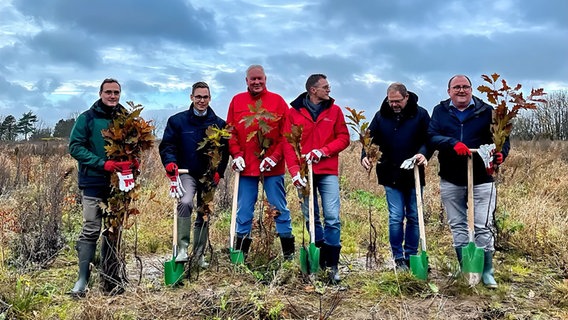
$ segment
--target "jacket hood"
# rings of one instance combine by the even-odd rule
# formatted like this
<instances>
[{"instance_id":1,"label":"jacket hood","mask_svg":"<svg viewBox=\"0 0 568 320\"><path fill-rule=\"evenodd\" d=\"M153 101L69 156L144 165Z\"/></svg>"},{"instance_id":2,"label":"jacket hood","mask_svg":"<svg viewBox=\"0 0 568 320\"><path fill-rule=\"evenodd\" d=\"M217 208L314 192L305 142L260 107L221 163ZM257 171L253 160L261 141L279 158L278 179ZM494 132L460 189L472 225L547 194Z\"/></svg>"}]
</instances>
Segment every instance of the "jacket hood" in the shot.
<instances>
[{"instance_id":1,"label":"jacket hood","mask_svg":"<svg viewBox=\"0 0 568 320\"><path fill-rule=\"evenodd\" d=\"M409 98L407 104L403 110L402 108L401 114L407 117L416 115L418 108L418 96L414 93L408 90ZM395 113L390 106L388 102L388 97L385 97L381 105L380 110L381 115L385 117L394 117Z\"/></svg>"},{"instance_id":2,"label":"jacket hood","mask_svg":"<svg viewBox=\"0 0 568 320\"><path fill-rule=\"evenodd\" d=\"M301 94L297 97L297 98L290 103L290 104L294 109L298 110L304 107L305 107L303 102L306 97L307 97L308 93L309 92L305 92ZM330 97L330 99L325 101L321 101L322 110L328 109L329 108L333 105L335 100L334 99Z\"/></svg>"},{"instance_id":3,"label":"jacket hood","mask_svg":"<svg viewBox=\"0 0 568 320\"><path fill-rule=\"evenodd\" d=\"M105 119L110 119L114 118L118 110L127 110L120 103L115 107L111 107L104 104L101 99L99 99L93 104L91 108L94 113L98 116Z\"/></svg>"}]
</instances>

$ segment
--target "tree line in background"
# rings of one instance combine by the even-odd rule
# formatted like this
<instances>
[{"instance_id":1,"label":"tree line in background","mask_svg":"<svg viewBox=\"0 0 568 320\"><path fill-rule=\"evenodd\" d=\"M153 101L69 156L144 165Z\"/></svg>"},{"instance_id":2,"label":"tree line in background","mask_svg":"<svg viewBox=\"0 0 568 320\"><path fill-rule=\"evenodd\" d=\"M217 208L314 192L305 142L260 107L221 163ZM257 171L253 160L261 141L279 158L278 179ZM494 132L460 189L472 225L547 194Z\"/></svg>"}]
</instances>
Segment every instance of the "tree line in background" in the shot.
<instances>
[{"instance_id":1,"label":"tree line in background","mask_svg":"<svg viewBox=\"0 0 568 320\"><path fill-rule=\"evenodd\" d=\"M534 110L527 110L515 118L513 129L511 136L522 140L542 139L559 140L568 140L568 90L559 90L549 93L546 97L548 104L540 104L538 108ZM28 141L33 141L44 140L54 138L68 138L75 122L75 118L61 119L57 122L53 128L44 126L34 113L30 111L23 114L21 118L17 120L12 114L4 117L0 114L0 141L16 141L21 140Z\"/></svg>"}]
</instances>

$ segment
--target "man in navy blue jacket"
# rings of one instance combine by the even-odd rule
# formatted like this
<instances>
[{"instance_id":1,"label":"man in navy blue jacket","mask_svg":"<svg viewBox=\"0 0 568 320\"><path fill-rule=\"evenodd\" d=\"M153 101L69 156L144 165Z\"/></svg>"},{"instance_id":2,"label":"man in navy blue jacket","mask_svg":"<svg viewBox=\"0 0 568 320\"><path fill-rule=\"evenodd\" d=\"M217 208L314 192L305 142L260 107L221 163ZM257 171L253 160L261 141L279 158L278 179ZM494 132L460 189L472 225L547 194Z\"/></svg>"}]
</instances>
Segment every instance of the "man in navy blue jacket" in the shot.
<instances>
[{"instance_id":1,"label":"man in navy blue jacket","mask_svg":"<svg viewBox=\"0 0 568 320\"><path fill-rule=\"evenodd\" d=\"M424 167L432 154L427 147L427 130L430 119L428 112L417 104L418 100L417 95L410 91L401 83L392 83L387 90L387 96L383 101L379 111L375 115L369 127L372 142L380 147L381 157L376 169L379 184L384 185L389 211L389 240L396 267L400 270L408 270L410 256L417 254L419 239L418 213L413 171L401 168L401 164L407 159L414 157L415 164L419 165L421 186L425 186ZM369 171L370 163L363 151L362 158L362 165ZM406 218L406 228L404 223Z\"/></svg>"},{"instance_id":2,"label":"man in navy blue jacket","mask_svg":"<svg viewBox=\"0 0 568 320\"><path fill-rule=\"evenodd\" d=\"M439 151L438 156L440 167L439 175L441 179L440 186L442 201L446 210L448 223L452 232L454 245L458 259L461 266L462 250L469 242L467 220L467 160L471 153L470 149L476 149L483 145L493 143L491 129L493 107L472 95L472 85L470 79L464 75L456 75L449 80L447 91L450 98L442 102L434 108L428 132L433 147ZM480 156L473 156L474 218L475 245L485 249L485 261L482 277L483 282L487 287L496 288L497 284L494 278L494 271L492 261L494 249L494 237L492 231L496 197L496 192L492 175L487 172L486 166ZM507 138L501 152L494 155L494 165L500 165L508 154L510 144Z\"/></svg>"},{"instance_id":3,"label":"man in navy blue jacket","mask_svg":"<svg viewBox=\"0 0 568 320\"><path fill-rule=\"evenodd\" d=\"M204 194L209 191L212 182L215 187L224 175L229 155L227 141L221 148L222 158L217 168L211 168L207 147L198 150L199 145L206 136L207 127L213 126L223 130L227 123L215 114L209 103L211 99L209 86L204 82L198 82L192 85L191 99L192 103L188 110L175 114L169 118L159 149L161 159L166 170L166 174L171 181L170 193L172 197L179 198L177 231L178 237L177 245L178 251L176 262L188 262L188 249L190 238L191 216L194 206L194 196L197 195L197 207L202 206ZM203 219L204 212L198 212L195 221L194 230L193 253L197 260L200 267L207 267L204 257L204 250L208 240L208 222ZM178 168L187 169L189 173L178 175Z\"/></svg>"}]
</instances>

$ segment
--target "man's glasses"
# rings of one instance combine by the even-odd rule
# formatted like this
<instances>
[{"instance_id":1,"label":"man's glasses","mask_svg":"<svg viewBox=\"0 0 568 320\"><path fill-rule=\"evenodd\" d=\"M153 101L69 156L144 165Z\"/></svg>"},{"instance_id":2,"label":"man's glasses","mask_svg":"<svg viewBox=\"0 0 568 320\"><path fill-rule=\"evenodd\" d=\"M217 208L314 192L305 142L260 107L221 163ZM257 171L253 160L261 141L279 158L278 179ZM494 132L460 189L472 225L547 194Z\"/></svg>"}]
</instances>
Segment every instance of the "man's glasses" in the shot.
<instances>
[{"instance_id":1,"label":"man's glasses","mask_svg":"<svg viewBox=\"0 0 568 320\"><path fill-rule=\"evenodd\" d=\"M404 98L396 100L388 100L388 102L390 105L395 104L401 104L406 98L405 96Z\"/></svg>"},{"instance_id":2,"label":"man's glasses","mask_svg":"<svg viewBox=\"0 0 568 320\"><path fill-rule=\"evenodd\" d=\"M104 93L108 95L109 95L113 94L117 96L120 95L120 91L116 90L117 91L109 90L105 90Z\"/></svg>"},{"instance_id":3,"label":"man's glasses","mask_svg":"<svg viewBox=\"0 0 568 320\"><path fill-rule=\"evenodd\" d=\"M197 96L193 96L195 100L206 100L210 98L210 96L208 95L203 96L199 95L195 95Z\"/></svg>"},{"instance_id":4,"label":"man's glasses","mask_svg":"<svg viewBox=\"0 0 568 320\"><path fill-rule=\"evenodd\" d=\"M459 85L451 87L454 91L458 92L463 89L465 91L467 91L471 89L471 86L469 85L464 85L460 86Z\"/></svg>"},{"instance_id":5,"label":"man's glasses","mask_svg":"<svg viewBox=\"0 0 568 320\"><path fill-rule=\"evenodd\" d=\"M326 91L329 90L331 90L331 86L330 85L326 85L321 87L316 87L314 88L321 89L322 89Z\"/></svg>"}]
</instances>

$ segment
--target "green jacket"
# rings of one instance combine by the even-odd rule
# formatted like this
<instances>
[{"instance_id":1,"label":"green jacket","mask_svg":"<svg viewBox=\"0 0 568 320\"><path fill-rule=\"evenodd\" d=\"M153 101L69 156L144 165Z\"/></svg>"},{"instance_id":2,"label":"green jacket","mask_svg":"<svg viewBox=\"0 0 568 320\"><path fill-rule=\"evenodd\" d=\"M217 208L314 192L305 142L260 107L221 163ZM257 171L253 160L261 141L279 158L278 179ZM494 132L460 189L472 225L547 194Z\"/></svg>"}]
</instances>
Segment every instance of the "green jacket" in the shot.
<instances>
[{"instance_id":1,"label":"green jacket","mask_svg":"<svg viewBox=\"0 0 568 320\"><path fill-rule=\"evenodd\" d=\"M107 159L105 148L106 143L101 132L104 129L108 129L117 108L125 108L120 104L115 108L104 105L100 99L92 105L90 109L79 115L71 132L69 146L69 151L72 157L78 161L79 168L78 177L79 188L83 191L85 195L101 197L101 194L107 194L110 190L110 173L104 170L104 164Z\"/></svg>"}]
</instances>

